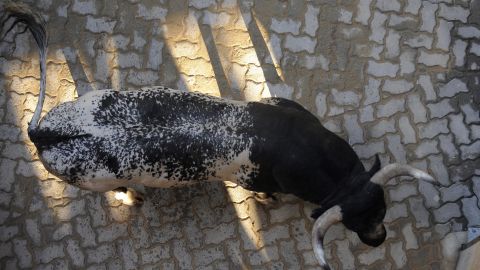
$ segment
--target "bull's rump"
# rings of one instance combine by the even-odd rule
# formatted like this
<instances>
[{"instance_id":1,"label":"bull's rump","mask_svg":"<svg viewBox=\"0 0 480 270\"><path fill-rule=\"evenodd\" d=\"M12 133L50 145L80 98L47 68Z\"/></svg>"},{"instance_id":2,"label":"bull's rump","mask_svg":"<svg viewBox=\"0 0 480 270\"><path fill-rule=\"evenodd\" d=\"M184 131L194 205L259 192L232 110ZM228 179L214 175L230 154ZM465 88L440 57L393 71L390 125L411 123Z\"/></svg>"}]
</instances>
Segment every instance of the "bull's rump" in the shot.
<instances>
[{"instance_id":1,"label":"bull's rump","mask_svg":"<svg viewBox=\"0 0 480 270\"><path fill-rule=\"evenodd\" d=\"M189 183L193 181L223 180L238 181L248 181L257 168L250 160L250 150L254 138L250 137L251 121L246 110L246 103L232 101L158 87L136 91L120 91L106 90L91 92L75 101L62 104L54 108L43 118L37 131L31 138L38 148L42 160L49 171L62 179L74 184L88 188L104 184L106 190L112 185L123 185L132 182L161 187Z\"/></svg>"}]
</instances>

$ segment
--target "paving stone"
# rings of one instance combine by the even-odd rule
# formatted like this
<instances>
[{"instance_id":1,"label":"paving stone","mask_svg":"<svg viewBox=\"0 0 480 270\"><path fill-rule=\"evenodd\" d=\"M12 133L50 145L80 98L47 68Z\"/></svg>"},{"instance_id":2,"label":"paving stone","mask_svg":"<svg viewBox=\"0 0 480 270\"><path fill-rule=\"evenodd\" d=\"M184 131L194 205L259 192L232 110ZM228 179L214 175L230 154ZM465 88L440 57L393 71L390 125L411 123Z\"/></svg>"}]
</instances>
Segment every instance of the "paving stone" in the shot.
<instances>
[{"instance_id":1,"label":"paving stone","mask_svg":"<svg viewBox=\"0 0 480 270\"><path fill-rule=\"evenodd\" d=\"M44 264L48 263L57 258L63 258L65 255L63 249L63 245L61 244L50 244L36 251L35 254L36 260Z\"/></svg>"},{"instance_id":2,"label":"paving stone","mask_svg":"<svg viewBox=\"0 0 480 270\"><path fill-rule=\"evenodd\" d=\"M397 113L405 110L405 100L402 98L393 98L384 104L381 104L377 106L377 118L387 117L391 117L393 115Z\"/></svg>"},{"instance_id":3,"label":"paving stone","mask_svg":"<svg viewBox=\"0 0 480 270\"><path fill-rule=\"evenodd\" d=\"M384 11L394 11L399 12L400 10L400 3L396 0L391 1L385 0L378 0L376 3L376 7L381 10Z\"/></svg>"},{"instance_id":4,"label":"paving stone","mask_svg":"<svg viewBox=\"0 0 480 270\"><path fill-rule=\"evenodd\" d=\"M98 228L97 231L98 236L97 238L99 242L112 242L119 238L128 234L127 231L127 224L113 224L109 226L102 228Z\"/></svg>"},{"instance_id":5,"label":"paving stone","mask_svg":"<svg viewBox=\"0 0 480 270\"><path fill-rule=\"evenodd\" d=\"M413 228L411 223L410 223L403 227L402 232L404 236L406 241L405 240L406 245L405 246L406 250L413 249L417 249L419 248L417 239L413 231Z\"/></svg>"},{"instance_id":6,"label":"paving stone","mask_svg":"<svg viewBox=\"0 0 480 270\"><path fill-rule=\"evenodd\" d=\"M427 106L430 112L430 117L433 118L441 118L455 111L455 108L452 107L449 99L443 99L443 100L437 103L428 104Z\"/></svg>"},{"instance_id":7,"label":"paving stone","mask_svg":"<svg viewBox=\"0 0 480 270\"><path fill-rule=\"evenodd\" d=\"M81 242L81 246L84 247L90 247L95 246L96 243L95 238L95 233L92 228L90 224L90 218L88 217L77 217L76 219L75 217L76 224L75 228L76 232L80 235Z\"/></svg>"},{"instance_id":8,"label":"paving stone","mask_svg":"<svg viewBox=\"0 0 480 270\"><path fill-rule=\"evenodd\" d=\"M357 16L355 17L355 21L360 23L364 25L368 25L368 22L371 15L370 8L370 6L372 2L372 0L361 0L358 2L357 9Z\"/></svg>"},{"instance_id":9,"label":"paving stone","mask_svg":"<svg viewBox=\"0 0 480 270\"><path fill-rule=\"evenodd\" d=\"M394 261L397 268L398 269L399 269L405 266L407 262L407 256L405 252L402 247L402 242L395 242L390 245L390 254Z\"/></svg>"},{"instance_id":10,"label":"paving stone","mask_svg":"<svg viewBox=\"0 0 480 270\"><path fill-rule=\"evenodd\" d=\"M56 241L60 240L69 235L72 235L73 229L72 230L72 225L69 223L63 223L62 225L57 228L54 232L52 236L52 239Z\"/></svg>"},{"instance_id":11,"label":"paving stone","mask_svg":"<svg viewBox=\"0 0 480 270\"><path fill-rule=\"evenodd\" d=\"M462 159L465 160L470 159L474 159L478 158L478 154L480 150L480 141L476 141L470 145L464 145L460 146L461 156Z\"/></svg>"},{"instance_id":12,"label":"paving stone","mask_svg":"<svg viewBox=\"0 0 480 270\"><path fill-rule=\"evenodd\" d=\"M0 241L5 242L9 240L13 237L17 235L19 230L18 227L19 226L0 226Z\"/></svg>"},{"instance_id":13,"label":"paving stone","mask_svg":"<svg viewBox=\"0 0 480 270\"><path fill-rule=\"evenodd\" d=\"M480 44L476 43L472 43L470 49L470 53L477 55L475 56L480 56Z\"/></svg>"},{"instance_id":14,"label":"paving stone","mask_svg":"<svg viewBox=\"0 0 480 270\"><path fill-rule=\"evenodd\" d=\"M221 224L218 226L210 230L205 230L205 243L208 244L217 244L225 240L230 238L234 238L235 228L234 223L230 223L228 224Z\"/></svg>"},{"instance_id":15,"label":"paving stone","mask_svg":"<svg viewBox=\"0 0 480 270\"><path fill-rule=\"evenodd\" d=\"M407 144L411 143L415 143L417 142L416 137L416 133L411 124L410 120L406 116L402 116L399 120L398 124L400 131L402 134L402 143Z\"/></svg>"},{"instance_id":16,"label":"paving stone","mask_svg":"<svg viewBox=\"0 0 480 270\"><path fill-rule=\"evenodd\" d=\"M387 35L385 44L386 46L386 50L385 57L390 59L399 56L400 52L400 44L399 44L401 36L398 32L393 30L389 30Z\"/></svg>"},{"instance_id":17,"label":"paving stone","mask_svg":"<svg viewBox=\"0 0 480 270\"><path fill-rule=\"evenodd\" d=\"M80 215L85 214L85 200L81 199L83 200L76 200L72 201L68 204L66 206L60 207L56 209L56 215L59 220L70 220L74 217Z\"/></svg>"},{"instance_id":18,"label":"paving stone","mask_svg":"<svg viewBox=\"0 0 480 270\"><path fill-rule=\"evenodd\" d=\"M413 36L415 37L406 38L404 41L405 44L413 48L419 48L423 47L427 49L431 49L432 47L433 39L431 36L424 34L420 34L418 35Z\"/></svg>"},{"instance_id":19,"label":"paving stone","mask_svg":"<svg viewBox=\"0 0 480 270\"><path fill-rule=\"evenodd\" d=\"M480 139L480 125L476 125L470 124L471 132L471 134L472 140L476 140Z\"/></svg>"},{"instance_id":20,"label":"paving stone","mask_svg":"<svg viewBox=\"0 0 480 270\"><path fill-rule=\"evenodd\" d=\"M299 213L300 213L298 206L299 205L290 204L286 204L277 209L273 209L269 211L271 224L272 223L279 223L287 221L287 220L295 217L299 217Z\"/></svg>"},{"instance_id":21,"label":"paving stone","mask_svg":"<svg viewBox=\"0 0 480 270\"><path fill-rule=\"evenodd\" d=\"M298 250L307 250L311 248L311 244L309 240L311 236L310 237L311 232L307 231L305 220L301 219L302 220L295 220L290 223L293 238L296 240L296 245Z\"/></svg>"},{"instance_id":22,"label":"paving stone","mask_svg":"<svg viewBox=\"0 0 480 270\"><path fill-rule=\"evenodd\" d=\"M284 259L286 267L291 268L298 267L300 264L300 259L296 254L295 252L291 252L295 250L295 243L292 241L283 241L281 242L280 243L280 254Z\"/></svg>"},{"instance_id":23,"label":"paving stone","mask_svg":"<svg viewBox=\"0 0 480 270\"><path fill-rule=\"evenodd\" d=\"M426 100L428 101L435 100L436 98L436 92L433 87L430 76L426 75L420 75L418 80L417 83L423 88L425 95Z\"/></svg>"},{"instance_id":24,"label":"paving stone","mask_svg":"<svg viewBox=\"0 0 480 270\"><path fill-rule=\"evenodd\" d=\"M91 1L82 1L76 0L73 2L72 11L73 11L79 14L86 15L86 14L90 14L95 15L97 12L95 2L90 0Z\"/></svg>"},{"instance_id":25,"label":"paving stone","mask_svg":"<svg viewBox=\"0 0 480 270\"><path fill-rule=\"evenodd\" d=\"M310 53L314 53L314 51L316 44L316 40L312 39L308 37L296 37L289 34L286 36L285 43L285 48L286 48L293 52L298 52L305 51Z\"/></svg>"},{"instance_id":26,"label":"paving stone","mask_svg":"<svg viewBox=\"0 0 480 270\"><path fill-rule=\"evenodd\" d=\"M369 105L370 106L362 107L360 110L360 112L359 119L361 123L370 122L374 121L375 120L374 115L374 110L373 106Z\"/></svg>"},{"instance_id":27,"label":"paving stone","mask_svg":"<svg viewBox=\"0 0 480 270\"><path fill-rule=\"evenodd\" d=\"M384 141L380 141L376 142L372 142L365 144L359 145L355 145L354 147L355 151L359 156L360 158L365 159L373 157L375 154L382 153L385 151L384 145Z\"/></svg>"},{"instance_id":28,"label":"paving stone","mask_svg":"<svg viewBox=\"0 0 480 270\"><path fill-rule=\"evenodd\" d=\"M455 217L460 217L461 215L460 207L455 203L445 203L447 204L443 204L440 208L433 211L434 216L436 221L440 223L444 223Z\"/></svg>"},{"instance_id":29,"label":"paving stone","mask_svg":"<svg viewBox=\"0 0 480 270\"><path fill-rule=\"evenodd\" d=\"M342 259L341 260L340 262L342 266L342 269L355 269L355 259L351 251L350 252L349 244L348 240L341 240L343 241L338 241L336 242L337 248L337 256Z\"/></svg>"},{"instance_id":30,"label":"paving stone","mask_svg":"<svg viewBox=\"0 0 480 270\"><path fill-rule=\"evenodd\" d=\"M12 243L10 242L0 242L0 259L2 259L6 257L10 257L13 256L12 245Z\"/></svg>"},{"instance_id":31,"label":"paving stone","mask_svg":"<svg viewBox=\"0 0 480 270\"><path fill-rule=\"evenodd\" d=\"M353 91L338 91L337 89L333 88L331 92L333 96L333 99L336 104L340 106L348 106L346 105L357 107L361 98L360 95Z\"/></svg>"},{"instance_id":32,"label":"paving stone","mask_svg":"<svg viewBox=\"0 0 480 270\"><path fill-rule=\"evenodd\" d=\"M448 123L448 119L433 119L435 120L430 120L427 124L423 125L419 125L419 137L423 139L427 138L431 139L442 133L445 134L449 133Z\"/></svg>"},{"instance_id":33,"label":"paving stone","mask_svg":"<svg viewBox=\"0 0 480 270\"><path fill-rule=\"evenodd\" d=\"M137 16L146 20L165 20L166 14L167 16L167 10L159 6L151 6L147 7L141 3L137 5L139 6L138 7L136 15Z\"/></svg>"},{"instance_id":34,"label":"paving stone","mask_svg":"<svg viewBox=\"0 0 480 270\"><path fill-rule=\"evenodd\" d=\"M354 55L362 57L374 58L376 60L380 60L380 55L385 47L383 45L369 44L355 44L354 51Z\"/></svg>"},{"instance_id":35,"label":"paving stone","mask_svg":"<svg viewBox=\"0 0 480 270\"><path fill-rule=\"evenodd\" d=\"M289 235L288 227L284 225L277 225L269 229L261 232L262 238L264 245L275 245L276 240L286 239L290 238L290 233Z\"/></svg>"},{"instance_id":36,"label":"paving stone","mask_svg":"<svg viewBox=\"0 0 480 270\"><path fill-rule=\"evenodd\" d=\"M462 23L466 23L467 21L468 16L470 15L470 11L467 9L463 8L459 6L449 6L441 2L439 12L439 16L452 21L458 20L464 22Z\"/></svg>"},{"instance_id":37,"label":"paving stone","mask_svg":"<svg viewBox=\"0 0 480 270\"><path fill-rule=\"evenodd\" d=\"M455 141L457 145L460 144L469 144L470 142L469 135L469 131L467 127L465 125L463 121L464 117L460 114L456 114L456 115L451 114L450 116L449 114L449 127L450 129L454 135Z\"/></svg>"},{"instance_id":38,"label":"paving stone","mask_svg":"<svg viewBox=\"0 0 480 270\"><path fill-rule=\"evenodd\" d=\"M277 246L267 246L258 251L253 251L248 253L248 259L249 257L250 264L255 266L260 265L271 262L271 261L280 259L279 258L279 254Z\"/></svg>"},{"instance_id":39,"label":"paving stone","mask_svg":"<svg viewBox=\"0 0 480 270\"><path fill-rule=\"evenodd\" d=\"M350 144L363 143L364 141L363 134L363 130L359 124L358 123L357 119L357 115L345 114L344 117L344 127L348 134L348 140Z\"/></svg>"},{"instance_id":40,"label":"paving stone","mask_svg":"<svg viewBox=\"0 0 480 270\"><path fill-rule=\"evenodd\" d=\"M13 243L13 249L17 259L18 257L18 266L21 268L31 268L32 266L32 256L27 246L27 241L25 240L20 239L16 239L12 241Z\"/></svg>"},{"instance_id":41,"label":"paving stone","mask_svg":"<svg viewBox=\"0 0 480 270\"><path fill-rule=\"evenodd\" d=\"M277 20L276 18L272 18L271 26L270 26L272 30L278 33L290 33L296 35L298 35L300 30L301 22L289 18L281 20ZM314 26L310 26L310 31L314 32L309 34L314 37L315 32L312 27ZM310 11L313 12L315 11Z\"/></svg>"},{"instance_id":42,"label":"paving stone","mask_svg":"<svg viewBox=\"0 0 480 270\"><path fill-rule=\"evenodd\" d=\"M40 229L38 225L38 221L33 219L26 219L25 222L25 228L27 232L28 235L35 245L40 245L41 241L41 234Z\"/></svg>"},{"instance_id":43,"label":"paving stone","mask_svg":"<svg viewBox=\"0 0 480 270\"><path fill-rule=\"evenodd\" d=\"M425 228L430 226L429 218L430 214L429 213L425 207L421 198L415 197L413 197L408 199L409 203L409 207L410 211L414 217L416 222L415 223L415 227L418 228Z\"/></svg>"},{"instance_id":44,"label":"paving stone","mask_svg":"<svg viewBox=\"0 0 480 270\"><path fill-rule=\"evenodd\" d=\"M414 15L417 15L421 6L422 2L421 0L407 0L407 3L404 10L406 11L404 12L410 13Z\"/></svg>"},{"instance_id":45,"label":"paving stone","mask_svg":"<svg viewBox=\"0 0 480 270\"><path fill-rule=\"evenodd\" d=\"M399 94L404 93L409 91L413 88L414 84L403 79L399 80L391 80L387 79L384 83L382 90L388 92L392 94Z\"/></svg>"},{"instance_id":46,"label":"paving stone","mask_svg":"<svg viewBox=\"0 0 480 270\"><path fill-rule=\"evenodd\" d=\"M460 107L465 117L465 123L467 124L471 124L480 120L480 115L478 110L473 108L472 108L471 104L467 104L469 103L460 106Z\"/></svg>"},{"instance_id":47,"label":"paving stone","mask_svg":"<svg viewBox=\"0 0 480 270\"><path fill-rule=\"evenodd\" d=\"M419 55L418 62L424 64L428 66L438 66L445 67L446 69L449 60L449 56L448 54L434 53L428 53L422 50Z\"/></svg>"},{"instance_id":48,"label":"paving stone","mask_svg":"<svg viewBox=\"0 0 480 270\"><path fill-rule=\"evenodd\" d=\"M449 135L442 135L438 137L440 142L440 147L444 154L448 156L449 160L453 160L459 157L459 153L456 146L453 142L453 137L450 133Z\"/></svg>"},{"instance_id":49,"label":"paving stone","mask_svg":"<svg viewBox=\"0 0 480 270\"><path fill-rule=\"evenodd\" d=\"M395 126L395 119L392 119L388 120L382 120L373 126L369 129L369 136L373 137L374 138L379 138L383 136L387 133L392 133L396 131Z\"/></svg>"},{"instance_id":50,"label":"paving stone","mask_svg":"<svg viewBox=\"0 0 480 270\"><path fill-rule=\"evenodd\" d=\"M308 6L307 4L307 10L305 14L305 21L304 32L313 37L316 37L316 32L318 28L319 24L318 23L318 19L320 11L320 8L314 6L309 4ZM273 21L272 19L272 23L273 25Z\"/></svg>"},{"instance_id":51,"label":"paving stone","mask_svg":"<svg viewBox=\"0 0 480 270\"><path fill-rule=\"evenodd\" d=\"M358 260L361 264L366 265L371 265L380 260L386 257L385 256L386 247L382 245L382 246L374 248L371 249L366 252L359 255L358 256Z\"/></svg>"},{"instance_id":52,"label":"paving stone","mask_svg":"<svg viewBox=\"0 0 480 270\"><path fill-rule=\"evenodd\" d=\"M366 85L364 89L365 95L364 105L369 105L378 102L380 99L379 93L379 89L381 81L370 77L368 80L368 84Z\"/></svg>"},{"instance_id":53,"label":"paving stone","mask_svg":"<svg viewBox=\"0 0 480 270\"><path fill-rule=\"evenodd\" d=\"M400 56L400 75L410 74L414 72L416 68L415 67L415 58L416 54L415 51L411 50L404 50Z\"/></svg>"},{"instance_id":54,"label":"paving stone","mask_svg":"<svg viewBox=\"0 0 480 270\"><path fill-rule=\"evenodd\" d=\"M383 40L385 36L386 32L384 25L388 17L384 14L380 12L376 11L375 10L373 18L370 24L371 31L371 35L369 36L369 40L374 41L380 44L383 44Z\"/></svg>"},{"instance_id":55,"label":"paving stone","mask_svg":"<svg viewBox=\"0 0 480 270\"><path fill-rule=\"evenodd\" d=\"M441 189L442 199L443 202L454 202L463 197L467 197L471 195L471 194L467 186L458 183L446 188Z\"/></svg>"},{"instance_id":56,"label":"paving stone","mask_svg":"<svg viewBox=\"0 0 480 270\"><path fill-rule=\"evenodd\" d=\"M448 52L451 41L451 30L453 27L453 23L441 19L438 27L436 31L437 33L437 41L435 47L444 50Z\"/></svg>"},{"instance_id":57,"label":"paving stone","mask_svg":"<svg viewBox=\"0 0 480 270\"><path fill-rule=\"evenodd\" d=\"M411 113L412 113L414 123L419 123L428 121L427 120L426 109L423 104L424 103L420 100L420 96L417 94L413 94L408 96L408 103L407 103Z\"/></svg>"},{"instance_id":58,"label":"paving stone","mask_svg":"<svg viewBox=\"0 0 480 270\"><path fill-rule=\"evenodd\" d=\"M463 38L480 38L480 29L474 26L460 26L457 31L458 31L458 34Z\"/></svg>"},{"instance_id":59,"label":"paving stone","mask_svg":"<svg viewBox=\"0 0 480 270\"><path fill-rule=\"evenodd\" d=\"M130 71L127 76L127 81L132 84L137 86L152 85L153 85L155 81L157 81L159 77L157 73L152 71L135 71L137 72Z\"/></svg>"},{"instance_id":60,"label":"paving stone","mask_svg":"<svg viewBox=\"0 0 480 270\"><path fill-rule=\"evenodd\" d=\"M115 26L117 22L116 21L112 21L111 19L106 17L102 17L96 18L89 15L87 17L86 25L86 29L94 33L100 33L105 32L110 34L113 33L113 29Z\"/></svg>"},{"instance_id":61,"label":"paving stone","mask_svg":"<svg viewBox=\"0 0 480 270\"><path fill-rule=\"evenodd\" d=\"M466 85L462 80L456 78L451 80L446 84L440 87L439 90L439 96L442 97L452 97L462 92L468 92L468 89Z\"/></svg>"},{"instance_id":62,"label":"paving stone","mask_svg":"<svg viewBox=\"0 0 480 270\"><path fill-rule=\"evenodd\" d=\"M418 24L418 20L416 18L410 17L399 16L395 14L392 14L388 23L388 26L393 29L401 31L406 30L412 30L416 29Z\"/></svg>"},{"instance_id":63,"label":"paving stone","mask_svg":"<svg viewBox=\"0 0 480 270\"><path fill-rule=\"evenodd\" d=\"M439 152L437 148L438 143L437 142L436 140L424 140L418 145L415 151L415 156L416 154L417 158L423 158L431 154L434 154Z\"/></svg>"},{"instance_id":64,"label":"paving stone","mask_svg":"<svg viewBox=\"0 0 480 270\"><path fill-rule=\"evenodd\" d=\"M169 246L160 245L152 248L146 249L140 251L140 255L142 264L156 264L162 260L162 259L166 259L170 257L169 250L170 250ZM186 248L180 244L176 240L174 243L174 254L179 262L181 269L187 269L184 267L192 267L191 264L186 265L186 261L189 259L191 262L191 258L189 254L183 250L180 250Z\"/></svg>"},{"instance_id":65,"label":"paving stone","mask_svg":"<svg viewBox=\"0 0 480 270\"><path fill-rule=\"evenodd\" d=\"M465 61L466 51L468 43L462 40L458 39L456 39L453 46L453 51L455 58L455 66L459 67L463 67L465 65Z\"/></svg>"},{"instance_id":66,"label":"paving stone","mask_svg":"<svg viewBox=\"0 0 480 270\"><path fill-rule=\"evenodd\" d=\"M461 202L462 202L462 208L463 214L466 218L468 221L468 226L470 227L479 226L480 224L480 218L478 204L478 198L474 196L473 197L467 198L463 198Z\"/></svg>"},{"instance_id":67,"label":"paving stone","mask_svg":"<svg viewBox=\"0 0 480 270\"><path fill-rule=\"evenodd\" d=\"M15 178L14 174L15 170L14 169L17 163L14 161L7 159L1 159L0 162L0 180L1 178L0 185L0 190L6 191L9 192L12 190L12 185L14 184Z\"/></svg>"},{"instance_id":68,"label":"paving stone","mask_svg":"<svg viewBox=\"0 0 480 270\"><path fill-rule=\"evenodd\" d=\"M384 219L384 222L389 223L393 222L398 219L403 217L407 217L408 216L407 209L405 203L393 203L395 204L391 204L391 205L388 209Z\"/></svg>"},{"instance_id":69,"label":"paving stone","mask_svg":"<svg viewBox=\"0 0 480 270\"><path fill-rule=\"evenodd\" d=\"M195 264L195 265L200 266L206 266L215 261L216 260L220 260L225 258L223 252L220 247L213 247L211 248L202 248L204 249L194 251L193 256ZM255 251L256 254L259 251Z\"/></svg>"},{"instance_id":70,"label":"paving stone","mask_svg":"<svg viewBox=\"0 0 480 270\"><path fill-rule=\"evenodd\" d=\"M436 23L435 20L436 19L435 14L438 8L438 4L434 4L427 1L422 1L422 7L420 11L421 15L422 23L420 27L420 30L432 33Z\"/></svg>"},{"instance_id":71,"label":"paving stone","mask_svg":"<svg viewBox=\"0 0 480 270\"><path fill-rule=\"evenodd\" d=\"M437 156L429 156L428 158L430 162L430 168L436 181L444 185L449 185L450 183L450 179L449 174L446 168L443 164L444 164L443 156L439 155L435 155Z\"/></svg>"},{"instance_id":72,"label":"paving stone","mask_svg":"<svg viewBox=\"0 0 480 270\"><path fill-rule=\"evenodd\" d=\"M89 264L92 263L101 263L107 260L115 255L115 249L114 245L110 244L104 244L99 246L94 249L87 249L86 256L87 254L87 261Z\"/></svg>"},{"instance_id":73,"label":"paving stone","mask_svg":"<svg viewBox=\"0 0 480 270\"><path fill-rule=\"evenodd\" d=\"M390 200L394 202L399 202L404 200L409 197L417 194L418 192L416 187L417 186L412 183L401 183L403 184L399 185L393 189L389 189L389 192Z\"/></svg>"}]
</instances>

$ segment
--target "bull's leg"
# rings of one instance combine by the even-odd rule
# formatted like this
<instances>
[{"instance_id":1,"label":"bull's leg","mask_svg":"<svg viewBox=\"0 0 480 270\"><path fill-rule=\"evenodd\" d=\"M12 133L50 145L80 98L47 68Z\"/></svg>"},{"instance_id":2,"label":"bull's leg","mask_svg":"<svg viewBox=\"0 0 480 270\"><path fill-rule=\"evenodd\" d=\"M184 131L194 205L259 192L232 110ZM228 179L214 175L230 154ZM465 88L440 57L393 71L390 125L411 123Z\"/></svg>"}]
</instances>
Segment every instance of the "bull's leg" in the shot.
<instances>
[{"instance_id":1,"label":"bull's leg","mask_svg":"<svg viewBox=\"0 0 480 270\"><path fill-rule=\"evenodd\" d=\"M253 192L255 200L260 203L265 205L269 205L273 204L277 202L277 198L272 194L271 193L257 192Z\"/></svg>"},{"instance_id":2,"label":"bull's leg","mask_svg":"<svg viewBox=\"0 0 480 270\"><path fill-rule=\"evenodd\" d=\"M115 198L119 200L123 203L127 205L134 206L132 205L140 206L142 205L144 201L143 194L140 193L131 188L121 187L120 187L113 190L115 193Z\"/></svg>"}]
</instances>

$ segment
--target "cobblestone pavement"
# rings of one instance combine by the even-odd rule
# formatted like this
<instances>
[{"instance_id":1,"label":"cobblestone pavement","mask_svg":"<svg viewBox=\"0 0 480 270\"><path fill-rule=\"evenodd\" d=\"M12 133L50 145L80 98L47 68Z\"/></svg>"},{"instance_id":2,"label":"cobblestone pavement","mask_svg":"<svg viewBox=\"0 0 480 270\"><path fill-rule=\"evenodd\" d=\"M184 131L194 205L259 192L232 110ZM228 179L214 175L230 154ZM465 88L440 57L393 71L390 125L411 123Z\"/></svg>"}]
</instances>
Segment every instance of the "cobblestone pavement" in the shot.
<instances>
[{"instance_id":1,"label":"cobblestone pavement","mask_svg":"<svg viewBox=\"0 0 480 270\"><path fill-rule=\"evenodd\" d=\"M446 247L462 241L466 227L480 225L479 203L480 187L480 121L479 117L480 83L480 0L383 0L263 1L203 0L186 2L180 0L148 1L41 0L32 1L48 21L49 41L46 111L61 102L72 100L77 93L104 88L135 88L152 85L162 85L237 99L256 100L265 96L282 96L298 101L317 115L328 128L348 140L368 167L375 153L380 153L383 164L396 161L427 169L440 182L441 188L410 179L394 180L386 187L388 239L380 247L372 248L361 243L356 235L338 225L331 228L325 239L328 259L335 269L453 269L456 254ZM38 57L31 35L9 35L0 46L0 268L83 269L317 269L310 242L311 220L308 216L313 206L290 196L280 196L280 203L268 206L258 204L249 192L230 184L218 183L178 189L146 189L146 204L140 208L122 206L110 193L100 194L79 190L63 183L45 171L25 131L37 101L39 76Z\"/></svg>"}]
</instances>

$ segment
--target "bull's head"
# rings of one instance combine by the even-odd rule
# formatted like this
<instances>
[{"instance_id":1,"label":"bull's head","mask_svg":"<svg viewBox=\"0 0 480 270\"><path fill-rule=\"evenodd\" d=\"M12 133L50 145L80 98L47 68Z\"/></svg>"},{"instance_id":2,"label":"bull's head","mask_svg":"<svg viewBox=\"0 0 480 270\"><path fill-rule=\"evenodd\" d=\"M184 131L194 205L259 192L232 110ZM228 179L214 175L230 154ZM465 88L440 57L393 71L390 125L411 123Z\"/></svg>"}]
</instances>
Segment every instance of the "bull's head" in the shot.
<instances>
[{"instance_id":1,"label":"bull's head","mask_svg":"<svg viewBox=\"0 0 480 270\"><path fill-rule=\"evenodd\" d=\"M386 206L384 196L384 192L382 186L389 180L395 177L402 176L410 176L422 180L434 183L433 177L422 171L407 165L398 164L398 163L388 165L380 170L380 162L377 155L375 163L370 171L361 173L355 177L354 182L361 183L354 192L340 203L326 210L315 222L312 231L312 242L315 255L323 269L330 269L325 259L323 248L323 237L330 226L341 221L349 230L356 232L362 242L368 245L376 247L383 243L386 237L386 231L383 222L386 212Z\"/></svg>"}]
</instances>

